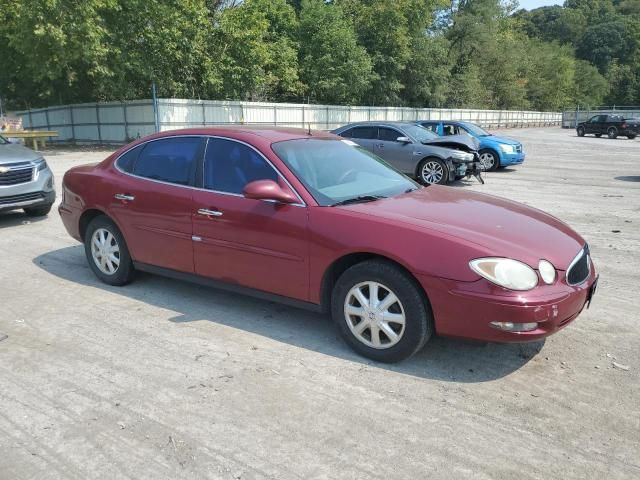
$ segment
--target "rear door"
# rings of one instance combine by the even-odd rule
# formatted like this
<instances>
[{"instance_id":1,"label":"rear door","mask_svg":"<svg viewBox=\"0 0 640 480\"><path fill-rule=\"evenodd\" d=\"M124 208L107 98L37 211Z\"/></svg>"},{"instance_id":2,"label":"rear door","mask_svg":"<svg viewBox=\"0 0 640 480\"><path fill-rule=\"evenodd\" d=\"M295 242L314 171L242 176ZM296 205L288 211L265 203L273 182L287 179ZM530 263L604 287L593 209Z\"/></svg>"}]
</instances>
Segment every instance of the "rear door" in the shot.
<instances>
[{"instance_id":1,"label":"rear door","mask_svg":"<svg viewBox=\"0 0 640 480\"><path fill-rule=\"evenodd\" d=\"M358 126L344 132L341 136L352 139L354 142L373 153L374 151L374 146L377 141L377 126Z\"/></svg>"},{"instance_id":2,"label":"rear door","mask_svg":"<svg viewBox=\"0 0 640 480\"><path fill-rule=\"evenodd\" d=\"M413 144L411 143L397 141L397 138L405 136L402 132L391 127L378 127L378 140L375 145L374 149L374 153L386 161L397 169L405 173L413 173L415 170L415 161L413 158Z\"/></svg>"},{"instance_id":3,"label":"rear door","mask_svg":"<svg viewBox=\"0 0 640 480\"><path fill-rule=\"evenodd\" d=\"M599 115L597 118L596 127L594 131L594 133L598 133L603 134L607 133L608 126L608 116L606 115Z\"/></svg>"},{"instance_id":4,"label":"rear door","mask_svg":"<svg viewBox=\"0 0 640 480\"><path fill-rule=\"evenodd\" d=\"M203 153L204 139L199 136L180 136L153 140L126 153L117 160L116 167L125 174L120 176L118 182L113 188L109 213L122 229L134 261L185 272L193 272L192 226L191 221L193 187L197 165Z\"/></svg>"},{"instance_id":5,"label":"rear door","mask_svg":"<svg viewBox=\"0 0 640 480\"><path fill-rule=\"evenodd\" d=\"M309 292L307 209L301 199L300 204L285 204L245 198L242 194L245 185L251 181L267 179L278 182L281 187L295 193L284 179L264 156L252 147L232 139L210 138L207 144L202 179L202 189L194 190L194 207L192 212L195 270L197 274L246 287L307 301Z\"/></svg>"}]
</instances>

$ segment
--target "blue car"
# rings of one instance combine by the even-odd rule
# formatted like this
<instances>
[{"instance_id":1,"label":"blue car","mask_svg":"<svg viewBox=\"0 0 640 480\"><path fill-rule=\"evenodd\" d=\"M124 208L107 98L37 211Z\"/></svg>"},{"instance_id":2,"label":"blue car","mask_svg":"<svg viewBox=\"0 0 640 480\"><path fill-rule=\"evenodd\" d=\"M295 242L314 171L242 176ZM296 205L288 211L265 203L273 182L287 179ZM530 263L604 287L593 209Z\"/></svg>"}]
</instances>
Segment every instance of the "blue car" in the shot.
<instances>
[{"instance_id":1,"label":"blue car","mask_svg":"<svg viewBox=\"0 0 640 480\"><path fill-rule=\"evenodd\" d=\"M459 121L450 121L422 120L415 123L428 129L441 136L445 136L463 134L467 134L478 139L480 143L479 153L482 166L485 171L492 171L502 167L521 164L525 159L525 155L522 144L515 140L503 137L494 136L477 125L469 122Z\"/></svg>"}]
</instances>

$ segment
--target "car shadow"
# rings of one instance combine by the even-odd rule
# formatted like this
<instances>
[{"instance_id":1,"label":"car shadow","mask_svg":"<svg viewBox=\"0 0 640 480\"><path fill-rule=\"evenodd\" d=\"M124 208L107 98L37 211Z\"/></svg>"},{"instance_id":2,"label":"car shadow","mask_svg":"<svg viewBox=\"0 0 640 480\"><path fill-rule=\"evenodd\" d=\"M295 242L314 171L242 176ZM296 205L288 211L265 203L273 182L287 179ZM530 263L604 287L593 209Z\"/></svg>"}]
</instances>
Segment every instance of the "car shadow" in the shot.
<instances>
[{"instance_id":1,"label":"car shadow","mask_svg":"<svg viewBox=\"0 0 640 480\"><path fill-rule=\"evenodd\" d=\"M635 175L637 176L619 176L613 178L620 181L635 182L640 182L640 175Z\"/></svg>"},{"instance_id":2,"label":"car shadow","mask_svg":"<svg viewBox=\"0 0 640 480\"><path fill-rule=\"evenodd\" d=\"M46 220L49 216L31 217L27 216L22 210L17 210L13 211L5 212L0 212L0 229L13 227L20 226L24 226Z\"/></svg>"},{"instance_id":3,"label":"car shadow","mask_svg":"<svg viewBox=\"0 0 640 480\"><path fill-rule=\"evenodd\" d=\"M82 245L78 245L48 252L33 259L33 263L48 273L68 281L117 294L177 313L169 320L177 324L192 322L209 321L249 332L281 342L353 362L425 379L465 383L477 383L491 381L505 376L520 368L539 353L544 345L544 341L526 344L478 344L438 337L432 339L425 349L406 361L391 365L371 361L356 354L344 343L329 318L324 315L242 295L158 276L139 273L134 283L124 287L113 287L100 282L87 265Z\"/></svg>"}]
</instances>

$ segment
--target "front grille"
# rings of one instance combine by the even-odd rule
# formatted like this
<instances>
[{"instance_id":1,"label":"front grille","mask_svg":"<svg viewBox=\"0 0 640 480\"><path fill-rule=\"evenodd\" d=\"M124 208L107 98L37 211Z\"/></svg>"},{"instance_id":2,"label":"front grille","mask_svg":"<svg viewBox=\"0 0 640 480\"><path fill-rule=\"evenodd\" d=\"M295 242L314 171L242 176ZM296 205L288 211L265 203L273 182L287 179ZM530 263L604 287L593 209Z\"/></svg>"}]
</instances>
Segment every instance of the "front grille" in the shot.
<instances>
[{"instance_id":1,"label":"front grille","mask_svg":"<svg viewBox=\"0 0 640 480\"><path fill-rule=\"evenodd\" d=\"M42 199L46 196L41 192L34 192L30 193L8 196L0 197L0 206L5 205L9 205L23 202L34 201Z\"/></svg>"},{"instance_id":2,"label":"front grille","mask_svg":"<svg viewBox=\"0 0 640 480\"><path fill-rule=\"evenodd\" d=\"M30 182L33 177L33 166L27 162L5 165L0 166L0 186L7 186L20 184ZM9 170L5 172L1 172L4 168L8 168Z\"/></svg>"},{"instance_id":3,"label":"front grille","mask_svg":"<svg viewBox=\"0 0 640 480\"><path fill-rule=\"evenodd\" d=\"M567 283L570 285L577 285L583 283L588 278L590 273L589 258L589 249L587 244L579 254L578 254L569 267L567 271Z\"/></svg>"}]
</instances>

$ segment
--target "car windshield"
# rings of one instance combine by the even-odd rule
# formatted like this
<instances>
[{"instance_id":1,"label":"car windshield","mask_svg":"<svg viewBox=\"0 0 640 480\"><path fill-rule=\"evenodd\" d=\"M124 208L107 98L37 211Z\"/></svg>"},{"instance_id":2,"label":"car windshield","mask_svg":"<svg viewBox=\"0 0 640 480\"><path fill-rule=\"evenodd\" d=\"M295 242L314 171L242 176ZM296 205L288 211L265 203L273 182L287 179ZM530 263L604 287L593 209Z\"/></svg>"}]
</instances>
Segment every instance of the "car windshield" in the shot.
<instances>
[{"instance_id":1,"label":"car windshield","mask_svg":"<svg viewBox=\"0 0 640 480\"><path fill-rule=\"evenodd\" d=\"M491 134L482 128L472 123L466 123L466 122L462 124L466 130L474 136L480 137L484 137L491 136Z\"/></svg>"},{"instance_id":2,"label":"car windshield","mask_svg":"<svg viewBox=\"0 0 640 480\"><path fill-rule=\"evenodd\" d=\"M272 149L306 187L320 206L328 206L347 201L369 201L384 197L391 197L418 188L417 184L391 167L378 157L348 140L320 139L309 138L284 141L273 144Z\"/></svg>"},{"instance_id":3,"label":"car windshield","mask_svg":"<svg viewBox=\"0 0 640 480\"><path fill-rule=\"evenodd\" d=\"M416 140L421 143L424 143L439 137L438 135L431 131L421 126L415 125L411 125L407 126L402 126L403 130L410 136Z\"/></svg>"}]
</instances>

